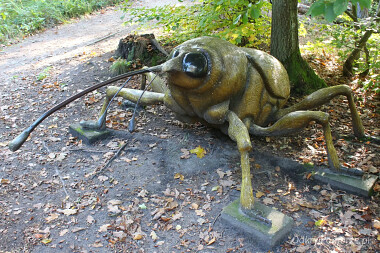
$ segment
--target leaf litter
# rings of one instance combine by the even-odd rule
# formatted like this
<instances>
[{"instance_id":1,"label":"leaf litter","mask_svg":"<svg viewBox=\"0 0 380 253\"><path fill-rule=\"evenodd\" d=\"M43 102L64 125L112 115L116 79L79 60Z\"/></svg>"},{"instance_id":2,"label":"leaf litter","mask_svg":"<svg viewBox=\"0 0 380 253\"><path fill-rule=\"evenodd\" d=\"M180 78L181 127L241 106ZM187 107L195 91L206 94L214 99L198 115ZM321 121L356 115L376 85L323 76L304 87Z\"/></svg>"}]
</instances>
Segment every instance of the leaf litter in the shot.
<instances>
[{"instance_id":1,"label":"leaf litter","mask_svg":"<svg viewBox=\"0 0 380 253\"><path fill-rule=\"evenodd\" d=\"M86 118L101 107L103 95L100 91L90 95L81 102L70 105L40 127L26 144L22 152L12 153L6 149L7 140L0 138L0 155L3 162L0 176L2 221L0 225L1 246L11 251L22 249L38 251L48 246L50 250L60 249L68 251L93 251L98 248L135 252L141 249L150 249L154 247L157 251L215 251L230 252L249 251L254 252L258 249L240 239L234 231L223 226L218 218L221 209L240 195L240 177L239 156L234 143L224 137L216 139L211 129L196 125L178 125L171 113L161 106L155 106L141 113L135 135L140 143L129 144L128 148L110 166L94 179L86 176L112 158L122 142L119 138L86 147L80 140L67 135L67 127L72 122ZM278 167L269 169L269 175L256 173L268 169L256 156L252 165L254 194L258 200L291 216L299 225L292 236L280 246L289 252L329 251L378 252L380 222L378 201L379 183L375 188L377 196L367 199L332 189L328 186L315 182L311 176L302 180L288 179L284 171ZM37 83L31 72L4 84L5 104L1 106L1 128L5 136L13 136L29 123L25 119L36 118L39 110L53 105L62 98L108 76L104 66L111 55L99 48L96 56L90 53L81 54L55 66L43 84ZM365 173L379 173L378 144L350 138L350 123L347 114L348 107L343 99L338 98L320 109L330 113L334 140L339 156L349 168L360 167ZM327 156L320 127L312 125L308 127L306 135L302 134L290 137L252 139L255 149L300 161L327 166ZM378 125L377 103L375 97L368 96L357 103L368 135L377 136L379 131L372 127ZM126 130L126 121L131 115L115 105L111 110L107 125L116 130ZM64 90L54 85L53 78L66 79L71 83ZM218 156L218 152L226 154L227 159L220 162L212 160L216 165L207 166L212 156ZM58 168L70 195L68 200L54 168ZM181 143L180 148L174 150L169 146L169 142ZM166 157L180 161L174 166L167 163ZM363 98L358 89L354 91L358 98ZM67 69L68 61L76 69ZM139 80L131 84L138 87ZM289 103L298 102L298 97Z\"/></svg>"}]
</instances>

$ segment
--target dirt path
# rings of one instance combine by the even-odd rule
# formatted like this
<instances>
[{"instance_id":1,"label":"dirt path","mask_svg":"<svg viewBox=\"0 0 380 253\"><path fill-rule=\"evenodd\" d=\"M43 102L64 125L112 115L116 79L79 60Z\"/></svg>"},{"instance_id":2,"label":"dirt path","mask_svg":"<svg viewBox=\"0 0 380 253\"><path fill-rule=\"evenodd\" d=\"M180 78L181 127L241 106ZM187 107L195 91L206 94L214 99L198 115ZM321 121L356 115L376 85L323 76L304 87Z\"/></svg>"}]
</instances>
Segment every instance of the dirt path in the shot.
<instances>
[{"instance_id":1,"label":"dirt path","mask_svg":"<svg viewBox=\"0 0 380 253\"><path fill-rule=\"evenodd\" d=\"M117 46L119 39L136 30L136 26L121 26L121 12L114 8L108 8L105 12L94 14L30 37L0 52L0 161L0 252L231 252L259 252L265 250L256 242L222 223L219 217L222 208L239 196L240 182L239 155L233 142L218 131L198 125L187 126L177 121L169 111L162 106L150 107L140 113L136 134L129 134L125 129L131 113L115 105L111 108L108 126L115 129L113 137L88 147L68 134L68 126L80 120L94 118L101 105L104 90L92 93L61 110L42 123L19 151L12 153L5 145L48 108L90 85L109 78L109 60ZM295 219L296 226L286 242L273 250L298 252L364 249L376 251L376 230L359 215L369 215L368 206L374 214L378 207L374 201L331 189L312 180L304 180L303 166L289 159L277 158L269 154L289 150L297 154L305 153L304 136L292 139L280 138L275 142L264 138L254 139L255 152L251 153L251 162L256 171L253 181L255 191L264 203L280 210ZM124 143L128 144L125 150L104 172L92 177L91 173L102 168ZM199 146L208 151L202 159L188 151ZM334 222L315 227L313 222L334 216ZM135 6L152 5L152 1L135 1ZM37 77L45 71L47 76L38 82ZM178 2L174 0L160 1L160 4ZM353 209L360 210L350 216L348 212ZM354 143L359 148L365 148L363 143ZM314 135L319 133L318 129L312 129ZM315 157L324 156L322 150ZM131 85L139 83L137 77Z\"/></svg>"}]
</instances>

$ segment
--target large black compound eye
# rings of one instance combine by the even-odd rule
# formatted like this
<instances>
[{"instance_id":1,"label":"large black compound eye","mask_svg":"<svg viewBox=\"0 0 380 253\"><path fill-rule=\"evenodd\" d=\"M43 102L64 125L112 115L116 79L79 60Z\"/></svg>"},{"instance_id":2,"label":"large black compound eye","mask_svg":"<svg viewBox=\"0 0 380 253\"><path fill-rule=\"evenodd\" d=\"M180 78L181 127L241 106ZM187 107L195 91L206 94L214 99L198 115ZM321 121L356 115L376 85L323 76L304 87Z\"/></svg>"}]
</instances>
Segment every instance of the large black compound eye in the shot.
<instances>
[{"instance_id":1,"label":"large black compound eye","mask_svg":"<svg viewBox=\"0 0 380 253\"><path fill-rule=\"evenodd\" d=\"M206 57L203 53L188 53L184 56L182 66L183 70L188 76L196 78L201 78L206 76L208 71L208 61Z\"/></svg>"}]
</instances>

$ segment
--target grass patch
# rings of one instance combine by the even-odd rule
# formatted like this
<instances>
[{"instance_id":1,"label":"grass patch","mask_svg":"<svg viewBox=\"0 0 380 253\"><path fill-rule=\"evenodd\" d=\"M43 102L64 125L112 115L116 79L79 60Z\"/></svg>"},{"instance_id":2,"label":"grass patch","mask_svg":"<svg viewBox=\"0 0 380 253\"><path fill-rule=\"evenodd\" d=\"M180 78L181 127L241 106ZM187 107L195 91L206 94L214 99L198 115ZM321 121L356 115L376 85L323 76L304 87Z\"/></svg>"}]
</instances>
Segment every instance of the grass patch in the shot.
<instances>
[{"instance_id":1,"label":"grass patch","mask_svg":"<svg viewBox=\"0 0 380 253\"><path fill-rule=\"evenodd\" d=\"M0 43L4 43L21 36L25 36L52 25L63 22L68 19L92 12L106 6L120 3L124 0L53 0L0 0Z\"/></svg>"}]
</instances>

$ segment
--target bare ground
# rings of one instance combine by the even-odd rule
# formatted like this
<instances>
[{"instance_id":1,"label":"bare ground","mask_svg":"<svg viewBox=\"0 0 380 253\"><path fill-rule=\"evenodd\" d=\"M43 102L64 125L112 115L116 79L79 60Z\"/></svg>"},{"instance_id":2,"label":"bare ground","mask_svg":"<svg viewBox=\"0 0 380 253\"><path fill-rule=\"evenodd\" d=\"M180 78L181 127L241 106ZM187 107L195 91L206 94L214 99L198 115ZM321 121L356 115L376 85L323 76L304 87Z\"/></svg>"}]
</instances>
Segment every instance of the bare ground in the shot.
<instances>
[{"instance_id":1,"label":"bare ground","mask_svg":"<svg viewBox=\"0 0 380 253\"><path fill-rule=\"evenodd\" d=\"M171 112L162 106L149 107L139 114L137 132L130 135L125 129L132 112L119 108L120 100L111 109L108 126L114 129L114 136L88 147L68 133L68 126L83 119L95 118L102 102L104 89L86 96L50 117L39 126L20 150L12 154L5 145L48 108L83 89L109 77L110 58L117 46L119 39L134 31L137 27L121 26L120 13L115 7L103 11L45 31L6 48L1 52L0 121L0 212L0 252L229 252L258 252L267 250L246 235L222 223L219 216L222 208L239 196L240 182L239 154L233 142L218 131L199 125L185 125L176 120ZM295 252L375 252L379 250L379 218L378 197L364 198L333 189L310 178L298 160L326 166L326 156L320 129L313 125L307 130L294 137L252 139L255 151L251 155L254 189L258 200L291 216L297 223L290 236L272 251ZM351 132L347 109L342 98L323 109L331 112L339 156L346 164L362 168L366 172L379 173L378 145L353 139L346 141L339 137ZM360 106L367 134L378 135L378 116L374 113L377 106L374 102L375 108ZM107 169L101 170L124 142L128 146ZM188 152L200 145L207 153L202 159ZM39 82L37 78L44 71L49 75ZM136 87L139 81L137 76L131 86ZM92 172L102 170L93 178ZM148 4L139 0L135 5Z\"/></svg>"}]
</instances>

